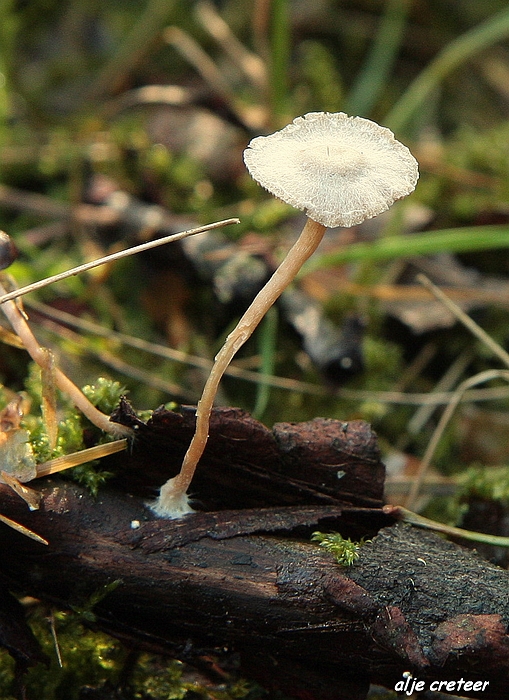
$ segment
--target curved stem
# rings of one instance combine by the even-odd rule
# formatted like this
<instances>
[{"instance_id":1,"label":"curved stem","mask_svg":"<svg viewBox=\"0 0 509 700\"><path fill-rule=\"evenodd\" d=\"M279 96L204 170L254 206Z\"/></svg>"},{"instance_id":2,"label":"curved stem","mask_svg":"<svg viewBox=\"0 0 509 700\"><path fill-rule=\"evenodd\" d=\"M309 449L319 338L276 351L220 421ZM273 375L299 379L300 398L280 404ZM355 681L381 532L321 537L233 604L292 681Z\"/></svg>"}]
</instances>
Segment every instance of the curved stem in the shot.
<instances>
[{"instance_id":1,"label":"curved stem","mask_svg":"<svg viewBox=\"0 0 509 700\"><path fill-rule=\"evenodd\" d=\"M207 442L211 412L220 380L235 354L248 339L266 313L293 280L303 264L315 251L322 239L326 229L323 225L308 219L300 236L283 261L266 284L260 291L228 337L218 354L205 386L197 408L195 433L183 461L182 467L178 476L171 480L173 491L186 492L193 477L195 469Z\"/></svg>"},{"instance_id":2,"label":"curved stem","mask_svg":"<svg viewBox=\"0 0 509 700\"><path fill-rule=\"evenodd\" d=\"M509 370L485 370L485 371L466 379L458 386L446 407L435 429L415 475L406 502L406 506L414 506L422 483L424 479L436 449L443 434L450 420L466 391L479 384L499 378L509 381Z\"/></svg>"},{"instance_id":3,"label":"curved stem","mask_svg":"<svg viewBox=\"0 0 509 700\"><path fill-rule=\"evenodd\" d=\"M109 417L94 406L81 391L59 368L55 367L51 370L57 387L69 396L75 405L91 422L102 430L118 437L126 437L132 435L132 429L117 423L112 422ZM34 361L43 369L48 369L48 354L39 344L32 332L25 318L17 305L15 301L7 301L1 304L2 309L9 321L15 332ZM4 287L0 283L0 295L6 294Z\"/></svg>"},{"instance_id":4,"label":"curved stem","mask_svg":"<svg viewBox=\"0 0 509 700\"><path fill-rule=\"evenodd\" d=\"M387 505L383 507L383 512L388 515L404 522L423 528L428 529L451 536L496 546L509 547L509 537L495 535L467 530L428 519L401 506Z\"/></svg>"}]
</instances>

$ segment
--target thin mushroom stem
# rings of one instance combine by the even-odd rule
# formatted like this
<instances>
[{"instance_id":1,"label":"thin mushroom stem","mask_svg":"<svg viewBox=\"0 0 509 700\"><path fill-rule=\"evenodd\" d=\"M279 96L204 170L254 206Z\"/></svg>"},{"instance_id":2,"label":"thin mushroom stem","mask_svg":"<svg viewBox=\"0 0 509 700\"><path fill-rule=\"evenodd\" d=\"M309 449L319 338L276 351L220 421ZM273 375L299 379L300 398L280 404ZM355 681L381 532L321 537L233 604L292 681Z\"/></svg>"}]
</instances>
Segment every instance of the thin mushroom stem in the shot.
<instances>
[{"instance_id":1,"label":"thin mushroom stem","mask_svg":"<svg viewBox=\"0 0 509 700\"><path fill-rule=\"evenodd\" d=\"M94 406L74 383L57 367L52 367L52 373L55 383L60 390L68 395L79 410L95 425L102 430L117 437L127 437L132 435L132 429L117 423L112 422L109 417ZM22 312L14 301L7 301L1 304L2 309L14 330L22 342L24 347L36 363L43 369L49 369L48 365L50 360L48 354L39 344L32 332ZM0 295L6 295L5 287L0 283Z\"/></svg>"},{"instance_id":2,"label":"thin mushroom stem","mask_svg":"<svg viewBox=\"0 0 509 700\"><path fill-rule=\"evenodd\" d=\"M154 512L164 517L178 517L192 511L189 505L186 492L190 485L198 462L202 455L208 439L211 412L220 381L228 366L236 353L252 334L261 320L285 289L289 286L304 263L315 251L322 239L326 229L324 225L308 219L298 239L267 283L260 291L241 318L233 331L229 334L217 356L197 407L195 433L184 458L180 473L175 477L167 481L161 488L159 497L153 505Z\"/></svg>"}]
</instances>

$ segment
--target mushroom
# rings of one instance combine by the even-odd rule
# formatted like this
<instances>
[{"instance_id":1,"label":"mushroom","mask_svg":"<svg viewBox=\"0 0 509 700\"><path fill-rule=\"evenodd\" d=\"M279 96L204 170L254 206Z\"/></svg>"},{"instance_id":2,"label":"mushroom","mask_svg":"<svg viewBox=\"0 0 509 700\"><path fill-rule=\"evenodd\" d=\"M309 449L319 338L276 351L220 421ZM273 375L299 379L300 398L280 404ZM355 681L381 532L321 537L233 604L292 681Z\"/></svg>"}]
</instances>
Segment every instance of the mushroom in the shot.
<instances>
[{"instance_id":1,"label":"mushroom","mask_svg":"<svg viewBox=\"0 0 509 700\"><path fill-rule=\"evenodd\" d=\"M397 200L413 192L418 178L418 164L407 147L397 141L390 130L362 117L350 117L343 113L314 112L298 118L281 130L270 135L253 138L244 153L244 161L252 177L276 197L306 212L308 219L298 239L269 280L255 298L219 351L197 407L195 433L184 458L180 473L163 484L157 499L151 509L160 517L177 518L193 511L187 491L208 438L210 416L220 380L235 354L251 335L265 314L295 277L304 263L318 247L327 227L351 227L386 210Z\"/></svg>"}]
</instances>

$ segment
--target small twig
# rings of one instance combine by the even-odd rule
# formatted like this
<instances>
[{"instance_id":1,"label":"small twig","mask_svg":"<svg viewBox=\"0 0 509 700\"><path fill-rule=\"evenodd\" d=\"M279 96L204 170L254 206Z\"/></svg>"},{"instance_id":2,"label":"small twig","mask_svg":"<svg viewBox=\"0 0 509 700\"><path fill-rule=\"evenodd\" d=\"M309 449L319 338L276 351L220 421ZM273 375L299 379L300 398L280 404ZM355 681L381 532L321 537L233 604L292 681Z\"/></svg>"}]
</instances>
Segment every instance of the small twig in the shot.
<instances>
[{"instance_id":1,"label":"small twig","mask_svg":"<svg viewBox=\"0 0 509 700\"><path fill-rule=\"evenodd\" d=\"M41 494L38 492L28 488L16 477L2 470L0 474L2 481L10 487L20 498L26 502L31 511L38 510L40 505L41 498Z\"/></svg>"},{"instance_id":2,"label":"small twig","mask_svg":"<svg viewBox=\"0 0 509 700\"><path fill-rule=\"evenodd\" d=\"M39 344L32 332L25 317L16 303L13 299L34 290L105 263L145 250L149 249L166 242L178 240L191 235L234 223L239 223L239 219L230 219L176 234L112 254L17 290L8 294L0 283L0 304L11 325L32 358L44 371L49 369L48 353ZM132 429L112 421L108 416L97 409L80 390L58 367L53 367L52 372L56 386L70 397L74 404L91 422L102 430L117 437L126 437L132 435Z\"/></svg>"},{"instance_id":3,"label":"small twig","mask_svg":"<svg viewBox=\"0 0 509 700\"><path fill-rule=\"evenodd\" d=\"M0 522L2 522L13 529L30 538L42 544L48 545L49 542L31 530L7 517L0 514Z\"/></svg>"},{"instance_id":4,"label":"small twig","mask_svg":"<svg viewBox=\"0 0 509 700\"><path fill-rule=\"evenodd\" d=\"M467 379L459 385L445 409L437 425L419 466L406 501L406 505L410 506L414 504L427 470L440 440L452 416L466 391L475 385L499 378L504 379L509 382L509 370L488 370Z\"/></svg>"},{"instance_id":5,"label":"small twig","mask_svg":"<svg viewBox=\"0 0 509 700\"><path fill-rule=\"evenodd\" d=\"M59 667L63 669L63 664L60 646L57 635L55 623L55 614L51 610L48 619L47 617L50 630L53 641L55 653Z\"/></svg>"},{"instance_id":6,"label":"small twig","mask_svg":"<svg viewBox=\"0 0 509 700\"><path fill-rule=\"evenodd\" d=\"M243 109L238 100L235 91L225 78L223 73L213 60L189 34L176 26L169 26L163 33L164 40L183 56L195 69L214 93L222 98L241 124L256 131L261 128L260 120L253 110Z\"/></svg>"},{"instance_id":7,"label":"small twig","mask_svg":"<svg viewBox=\"0 0 509 700\"><path fill-rule=\"evenodd\" d=\"M267 73L265 64L261 58L247 49L232 32L229 26L219 14L210 0L201 0L196 7L196 14L202 26L219 44L223 50L242 71L255 87L262 91L267 90Z\"/></svg>"},{"instance_id":8,"label":"small twig","mask_svg":"<svg viewBox=\"0 0 509 700\"><path fill-rule=\"evenodd\" d=\"M190 35L179 27L175 26L170 26L165 29L163 35L165 41L176 49L196 70L205 82L233 108L235 101L235 94L233 90L218 67L210 57Z\"/></svg>"},{"instance_id":9,"label":"small twig","mask_svg":"<svg viewBox=\"0 0 509 700\"><path fill-rule=\"evenodd\" d=\"M131 429L111 421L109 417L96 408L73 382L57 367L53 367L52 372L55 383L58 388L70 397L74 404L91 422L102 430L118 437L127 436L133 434ZM2 303L2 309L14 330L21 340L25 349L36 363L44 370L48 370L48 360L49 356L45 349L41 347L32 332L23 314L15 301L9 300ZM0 282L0 295L8 296L2 284Z\"/></svg>"},{"instance_id":10,"label":"small twig","mask_svg":"<svg viewBox=\"0 0 509 700\"><path fill-rule=\"evenodd\" d=\"M59 472L124 450L128 447L126 438L99 445L53 459L36 466L37 475L36 478L38 478Z\"/></svg>"},{"instance_id":11,"label":"small twig","mask_svg":"<svg viewBox=\"0 0 509 700\"><path fill-rule=\"evenodd\" d=\"M457 383L472 360L473 352L468 348L460 354L450 366L431 391L431 393L443 393L451 388ZM436 407L431 404L420 406L408 423L407 428L407 432L411 435L415 436L421 431L423 426L427 423Z\"/></svg>"},{"instance_id":12,"label":"small twig","mask_svg":"<svg viewBox=\"0 0 509 700\"><path fill-rule=\"evenodd\" d=\"M470 317L434 284L422 273L416 276L417 281L427 288L469 331L489 348L502 362L507 367L509 367L509 354L495 341Z\"/></svg>"},{"instance_id":13,"label":"small twig","mask_svg":"<svg viewBox=\"0 0 509 700\"><path fill-rule=\"evenodd\" d=\"M386 505L382 508L384 513L397 519L411 524L420 527L449 535L455 537L459 537L471 541L479 542L495 546L509 547L509 537L505 537L467 530L431 520L415 513L401 506Z\"/></svg>"},{"instance_id":14,"label":"small twig","mask_svg":"<svg viewBox=\"0 0 509 700\"><path fill-rule=\"evenodd\" d=\"M101 265L115 261L125 257L139 253L159 246L170 242L174 242L193 235L234 224L240 223L239 218L231 218L178 233L154 240L123 250L114 253L76 267L61 273L52 276L0 296L0 304L19 297L28 293L42 288L54 283L89 270Z\"/></svg>"},{"instance_id":15,"label":"small twig","mask_svg":"<svg viewBox=\"0 0 509 700\"><path fill-rule=\"evenodd\" d=\"M436 449L445 429L465 392L472 387L493 379L500 378L509 381L509 372L505 370L488 370L466 380L460 384L443 413L428 445L407 498L406 505L411 506L415 503L419 490ZM416 279L427 288L470 332L488 347L505 365L509 368L509 354L437 287L424 274L419 274Z\"/></svg>"}]
</instances>

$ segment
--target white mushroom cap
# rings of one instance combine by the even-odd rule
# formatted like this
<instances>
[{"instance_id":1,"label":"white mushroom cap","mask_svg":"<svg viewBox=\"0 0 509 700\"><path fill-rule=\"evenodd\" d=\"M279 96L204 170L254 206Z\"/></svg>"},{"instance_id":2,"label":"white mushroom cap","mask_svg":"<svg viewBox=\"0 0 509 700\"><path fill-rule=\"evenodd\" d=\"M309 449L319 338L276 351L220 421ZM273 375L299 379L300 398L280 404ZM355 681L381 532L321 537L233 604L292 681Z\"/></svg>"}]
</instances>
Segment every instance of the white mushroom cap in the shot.
<instances>
[{"instance_id":1,"label":"white mushroom cap","mask_svg":"<svg viewBox=\"0 0 509 700\"><path fill-rule=\"evenodd\" d=\"M396 201L413 191L419 176L417 162L407 147L397 141L390 130L362 117L350 117L343 113L312 112L297 118L283 129L270 135L253 138L244 153L244 161L252 177L272 194L287 203L306 212L309 218L327 227L351 227L386 210Z\"/></svg>"}]
</instances>

